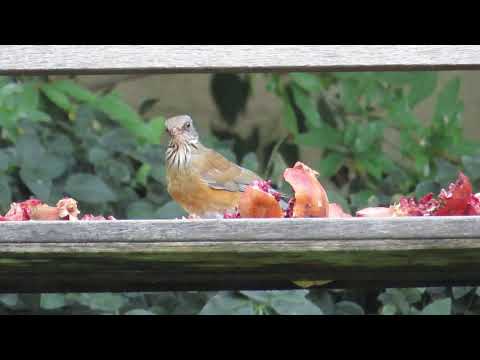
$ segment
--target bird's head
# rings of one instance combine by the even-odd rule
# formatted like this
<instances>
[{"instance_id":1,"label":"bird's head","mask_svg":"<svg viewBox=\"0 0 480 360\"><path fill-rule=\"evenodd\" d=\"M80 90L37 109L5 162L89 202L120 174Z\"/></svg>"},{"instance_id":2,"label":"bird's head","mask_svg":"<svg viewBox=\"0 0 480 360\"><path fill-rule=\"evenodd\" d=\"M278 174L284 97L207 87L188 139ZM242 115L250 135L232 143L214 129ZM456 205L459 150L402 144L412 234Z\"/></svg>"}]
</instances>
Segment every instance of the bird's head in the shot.
<instances>
[{"instance_id":1,"label":"bird's head","mask_svg":"<svg viewBox=\"0 0 480 360\"><path fill-rule=\"evenodd\" d=\"M170 137L172 141L179 144L188 143L196 143L198 140L198 134L194 128L193 121L190 116L186 115L181 115L167 119L165 124L166 130Z\"/></svg>"},{"instance_id":2,"label":"bird's head","mask_svg":"<svg viewBox=\"0 0 480 360\"><path fill-rule=\"evenodd\" d=\"M182 115L167 119L165 124L166 130L170 137L170 141L166 153L166 159L168 167L175 167L179 169L187 166L190 162L192 151L198 149L199 141L199 137L194 127L192 119L186 115Z\"/></svg>"}]
</instances>

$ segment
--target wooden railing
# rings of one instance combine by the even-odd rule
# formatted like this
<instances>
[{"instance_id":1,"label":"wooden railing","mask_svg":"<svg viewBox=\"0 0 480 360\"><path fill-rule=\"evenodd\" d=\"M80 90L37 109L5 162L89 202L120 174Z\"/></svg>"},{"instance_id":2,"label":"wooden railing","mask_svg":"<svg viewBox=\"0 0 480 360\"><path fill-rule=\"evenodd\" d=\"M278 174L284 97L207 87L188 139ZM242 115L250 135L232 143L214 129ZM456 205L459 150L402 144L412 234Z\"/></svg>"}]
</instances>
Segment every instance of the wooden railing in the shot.
<instances>
[{"instance_id":1,"label":"wooden railing","mask_svg":"<svg viewBox=\"0 0 480 360\"><path fill-rule=\"evenodd\" d=\"M0 292L141 291L167 290L280 289L295 288L306 281L333 287L394 286L421 286L443 284L480 285L480 217L427 217L423 218L368 219L176 220L81 222L0 222ZM85 74L101 73L251 71L255 72L288 71L439 70L480 69L480 46L299 46L262 46L258 45L224 46L179 45L137 46L99 45L90 46L56 45L42 46L20 45L2 45L0 49L0 74L53 73Z\"/></svg>"}]
</instances>

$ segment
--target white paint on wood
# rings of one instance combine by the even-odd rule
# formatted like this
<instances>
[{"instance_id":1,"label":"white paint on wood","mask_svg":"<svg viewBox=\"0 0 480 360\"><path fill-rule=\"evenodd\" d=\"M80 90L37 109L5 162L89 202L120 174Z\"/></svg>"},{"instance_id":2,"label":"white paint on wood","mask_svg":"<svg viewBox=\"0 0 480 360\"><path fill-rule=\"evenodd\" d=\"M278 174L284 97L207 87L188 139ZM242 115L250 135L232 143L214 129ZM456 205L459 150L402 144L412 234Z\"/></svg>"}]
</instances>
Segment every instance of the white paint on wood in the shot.
<instances>
[{"instance_id":1,"label":"white paint on wood","mask_svg":"<svg viewBox=\"0 0 480 360\"><path fill-rule=\"evenodd\" d=\"M480 46L476 45L0 45L0 73L47 72L80 73L170 72L252 71L264 72L269 71L384 70L457 69L480 69Z\"/></svg>"}]
</instances>

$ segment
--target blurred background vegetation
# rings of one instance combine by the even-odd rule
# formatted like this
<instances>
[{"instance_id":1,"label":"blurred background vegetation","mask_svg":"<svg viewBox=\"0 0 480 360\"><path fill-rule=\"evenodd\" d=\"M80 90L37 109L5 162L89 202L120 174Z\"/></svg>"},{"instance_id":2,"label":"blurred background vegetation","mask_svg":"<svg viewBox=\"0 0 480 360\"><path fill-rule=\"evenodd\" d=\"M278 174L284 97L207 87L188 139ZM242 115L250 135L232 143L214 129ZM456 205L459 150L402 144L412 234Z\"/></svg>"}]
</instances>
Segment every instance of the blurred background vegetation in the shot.
<instances>
[{"instance_id":1,"label":"blurred background vegetation","mask_svg":"<svg viewBox=\"0 0 480 360\"><path fill-rule=\"evenodd\" d=\"M480 149L475 133L477 112L470 110L470 125L462 123L465 109L462 85L469 74L423 72L385 72L381 73L264 74L166 75L142 77L0 77L0 212L5 213L12 201L24 200L32 195L54 205L65 193L78 200L82 213L113 215L119 219L154 219L179 217L186 214L169 198L165 188L164 152L165 148L164 118L184 113L192 115L205 144L216 149L228 158L256 171L286 192L290 191L280 178L284 169L299 160L318 170L331 202L336 202L352 213L366 206L389 205L403 195L421 196L431 191L436 192L455 179L460 169L469 176L478 190L480 183ZM480 291L473 287L442 288L269 291L96 294L0 294L0 313L71 314L410 314L475 314L480 312Z\"/></svg>"}]
</instances>

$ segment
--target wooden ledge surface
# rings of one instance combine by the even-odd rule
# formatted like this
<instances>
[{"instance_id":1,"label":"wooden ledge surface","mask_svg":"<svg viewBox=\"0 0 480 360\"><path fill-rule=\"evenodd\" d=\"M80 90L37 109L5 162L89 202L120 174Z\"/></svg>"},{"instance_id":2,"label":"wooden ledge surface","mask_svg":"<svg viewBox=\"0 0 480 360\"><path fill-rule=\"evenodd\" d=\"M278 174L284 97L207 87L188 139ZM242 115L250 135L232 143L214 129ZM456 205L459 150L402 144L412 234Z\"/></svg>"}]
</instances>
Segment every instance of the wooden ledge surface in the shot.
<instances>
[{"instance_id":1,"label":"wooden ledge surface","mask_svg":"<svg viewBox=\"0 0 480 360\"><path fill-rule=\"evenodd\" d=\"M306 219L168 220L78 222L0 222L0 292L143 291L178 290L277 289L296 288L298 281L332 280L329 286L363 287L367 285L392 287L434 285L446 283L480 285L480 217L416 217L385 219Z\"/></svg>"}]
</instances>

